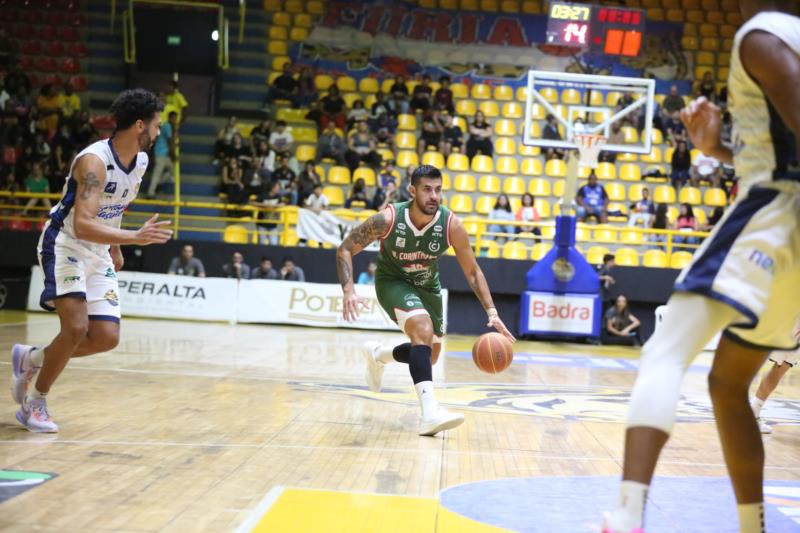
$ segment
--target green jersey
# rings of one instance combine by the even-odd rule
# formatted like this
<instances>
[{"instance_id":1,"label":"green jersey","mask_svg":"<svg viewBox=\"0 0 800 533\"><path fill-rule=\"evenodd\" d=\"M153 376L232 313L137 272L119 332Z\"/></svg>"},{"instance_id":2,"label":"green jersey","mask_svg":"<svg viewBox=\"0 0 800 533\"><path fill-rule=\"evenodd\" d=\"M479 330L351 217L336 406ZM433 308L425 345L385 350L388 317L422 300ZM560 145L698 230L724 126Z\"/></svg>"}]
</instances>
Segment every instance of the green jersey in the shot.
<instances>
[{"instance_id":1,"label":"green jersey","mask_svg":"<svg viewBox=\"0 0 800 533\"><path fill-rule=\"evenodd\" d=\"M411 201L389 205L392 221L386 233L381 238L381 246L377 264L376 282L379 286L381 278L407 281L415 287L436 291L440 289L438 258L445 253L450 246L449 236L452 213L442 205L432 220L423 228L416 228L411 221L410 215Z\"/></svg>"}]
</instances>

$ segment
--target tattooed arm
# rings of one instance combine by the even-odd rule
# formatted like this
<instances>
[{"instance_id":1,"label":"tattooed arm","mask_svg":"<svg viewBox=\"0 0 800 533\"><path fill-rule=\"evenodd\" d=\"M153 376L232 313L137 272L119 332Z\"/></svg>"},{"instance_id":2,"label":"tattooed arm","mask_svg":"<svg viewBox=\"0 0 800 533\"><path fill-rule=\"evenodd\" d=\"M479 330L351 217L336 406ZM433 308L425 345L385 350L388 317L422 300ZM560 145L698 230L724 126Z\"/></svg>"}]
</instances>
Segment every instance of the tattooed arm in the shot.
<instances>
[{"instance_id":1,"label":"tattooed arm","mask_svg":"<svg viewBox=\"0 0 800 533\"><path fill-rule=\"evenodd\" d=\"M352 264L352 257L357 254L371 243L385 234L392 221L392 214L386 209L372 216L353 230L337 249L337 269L338 277L344 293L343 315L346 320L351 321L357 319L360 300L354 291L354 280Z\"/></svg>"},{"instance_id":2,"label":"tattooed arm","mask_svg":"<svg viewBox=\"0 0 800 533\"><path fill-rule=\"evenodd\" d=\"M157 213L138 230L125 230L107 226L101 223L97 218L100 208L100 204L106 180L106 169L102 159L92 154L87 154L77 160L72 172L72 177L77 183L74 207L74 229L76 238L94 243L114 245L164 243L171 237L172 231L163 227L171 223L167 221L157 222Z\"/></svg>"},{"instance_id":3,"label":"tattooed arm","mask_svg":"<svg viewBox=\"0 0 800 533\"><path fill-rule=\"evenodd\" d=\"M515 339L508 330L500 318L494 305L489 287L480 267L477 262L467 233L461 221L455 216L451 214L450 240L456 254L456 258L463 271L469 285L486 311L488 319L487 327L493 327L507 338L514 343Z\"/></svg>"}]
</instances>

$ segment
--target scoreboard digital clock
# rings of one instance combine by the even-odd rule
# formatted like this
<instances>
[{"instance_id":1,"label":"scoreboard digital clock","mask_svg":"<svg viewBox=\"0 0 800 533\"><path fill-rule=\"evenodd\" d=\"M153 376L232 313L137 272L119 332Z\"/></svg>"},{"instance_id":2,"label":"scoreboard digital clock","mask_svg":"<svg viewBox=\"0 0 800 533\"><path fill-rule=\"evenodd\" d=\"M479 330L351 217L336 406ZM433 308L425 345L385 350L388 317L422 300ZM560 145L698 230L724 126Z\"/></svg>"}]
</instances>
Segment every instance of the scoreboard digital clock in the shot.
<instances>
[{"instance_id":1,"label":"scoreboard digital clock","mask_svg":"<svg viewBox=\"0 0 800 533\"><path fill-rule=\"evenodd\" d=\"M642 10L551 1L548 16L546 43L558 45L585 48L610 55L637 56L641 49L645 27L645 16Z\"/></svg>"}]
</instances>

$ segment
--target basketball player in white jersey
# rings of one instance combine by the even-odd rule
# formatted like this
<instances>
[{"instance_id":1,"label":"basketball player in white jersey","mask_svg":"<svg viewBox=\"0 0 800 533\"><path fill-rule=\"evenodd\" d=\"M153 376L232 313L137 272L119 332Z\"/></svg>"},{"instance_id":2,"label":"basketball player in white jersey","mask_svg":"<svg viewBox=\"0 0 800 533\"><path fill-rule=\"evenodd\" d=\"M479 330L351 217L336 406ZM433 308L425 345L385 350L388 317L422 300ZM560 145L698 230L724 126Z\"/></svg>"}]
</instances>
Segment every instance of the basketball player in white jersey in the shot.
<instances>
[{"instance_id":1,"label":"basketball player in white jersey","mask_svg":"<svg viewBox=\"0 0 800 533\"><path fill-rule=\"evenodd\" d=\"M778 351L772 352L769 356L769 360L774 364L760 382L755 394L751 400L751 406L759 426L759 430L764 434L768 434L772 433L772 427L761 418L761 411L766 401L778 385L785 374L800 361L800 348L790 351ZM800 322L795 327L794 335L796 340L800 343Z\"/></svg>"},{"instance_id":2,"label":"basketball player in white jersey","mask_svg":"<svg viewBox=\"0 0 800 533\"><path fill-rule=\"evenodd\" d=\"M735 35L728 83L730 112L733 118L733 151L722 145L720 109L702 98L691 103L681 114L693 143L704 153L736 167L741 193L676 281L675 293L669 300L663 324L644 346L637 380L632 393L627 426L623 475L619 507L606 518L605 533L642 532L645 501L658 457L672 430L683 375L692 360L718 331L724 331L709 376L709 390L728 472L734 489L741 533L763 532L763 473L764 451L757 424L748 400L749 386L770 351L796 348L792 330L800 310L800 177L788 171L789 155L800 137L800 23L795 1L739 0L745 23Z\"/></svg>"},{"instance_id":3,"label":"basketball player in white jersey","mask_svg":"<svg viewBox=\"0 0 800 533\"><path fill-rule=\"evenodd\" d=\"M130 202L135 198L148 165L147 151L159 134L161 104L155 95L142 89L124 90L112 104L111 111L118 126L112 138L94 143L78 154L74 160L59 203L52 209L38 244L39 262L44 272L45 286L40 302L44 309L57 312L60 320L60 332L49 345L42 347L15 345L12 350L12 396L20 406L15 418L32 432L57 432L58 428L48 412L46 396L71 357L86 356L111 350L118 344L120 313L116 272L123 267L123 258L119 245L165 243L173 232L165 227L170 222L157 222L155 215L137 231L120 229L123 213ZM38 374L35 384L29 385Z\"/></svg>"}]
</instances>

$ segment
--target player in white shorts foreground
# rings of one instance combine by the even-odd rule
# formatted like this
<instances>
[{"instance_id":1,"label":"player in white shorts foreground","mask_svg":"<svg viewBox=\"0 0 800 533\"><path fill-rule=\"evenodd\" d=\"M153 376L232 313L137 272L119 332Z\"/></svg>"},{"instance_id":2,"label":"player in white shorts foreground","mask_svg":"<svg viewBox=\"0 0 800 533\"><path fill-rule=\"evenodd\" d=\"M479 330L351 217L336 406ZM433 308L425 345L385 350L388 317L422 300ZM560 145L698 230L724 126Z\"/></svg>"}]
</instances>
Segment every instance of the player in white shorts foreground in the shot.
<instances>
[{"instance_id":1,"label":"player in white shorts foreground","mask_svg":"<svg viewBox=\"0 0 800 533\"><path fill-rule=\"evenodd\" d=\"M40 302L44 309L57 312L60 320L60 332L46 348L15 344L12 350L12 397L20 406L15 418L29 430L35 432L57 432L58 428L47 410L46 396L71 357L86 356L111 350L118 344L120 313L116 272L123 267L123 258L119 245L163 243L171 237L172 231L164 227L170 222L156 222L157 214L136 231L119 229L123 213L129 203L135 198L148 165L147 151L159 134L161 104L155 95L142 89L122 91L110 108L117 125L114 137L91 144L76 156L64 186L61 200L51 211L38 244L39 261L44 272L45 286ZM28 386L38 373L35 386Z\"/></svg>"},{"instance_id":2,"label":"player in white shorts foreground","mask_svg":"<svg viewBox=\"0 0 800 533\"><path fill-rule=\"evenodd\" d=\"M788 164L800 133L800 20L795 14L796 2L764 2L739 0L743 16L748 21L736 32L728 81L729 107L733 121L733 150L722 145L720 134L721 120L719 108L702 98L691 103L681 114L693 143L704 153L736 168L741 193L678 279L661 326L643 347L638 376L631 396L619 507L607 517L604 531L611 533L642 532L646 495L661 450L666 443L673 425L683 376L691 361L717 332L724 330L709 376L709 388L722 449L735 494L741 533L764 532L763 505L763 443L748 400L749 386L770 351L796 348L792 333L800 308L800 176L789 173Z\"/></svg>"},{"instance_id":3,"label":"player in white shorts foreground","mask_svg":"<svg viewBox=\"0 0 800 533\"><path fill-rule=\"evenodd\" d=\"M767 434L772 433L772 427L763 420L760 415L765 402L778 385L781 380L791 367L795 367L800 359L800 348L792 351L776 351L770 354L769 359L773 364L771 368L763 378L760 383L755 394L751 400L751 407L758 422L761 433ZM795 326L795 339L800 341L800 322Z\"/></svg>"}]
</instances>

